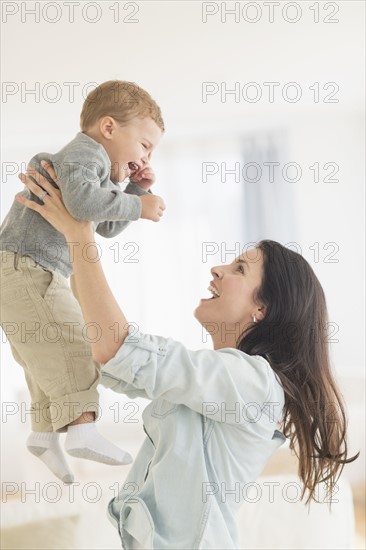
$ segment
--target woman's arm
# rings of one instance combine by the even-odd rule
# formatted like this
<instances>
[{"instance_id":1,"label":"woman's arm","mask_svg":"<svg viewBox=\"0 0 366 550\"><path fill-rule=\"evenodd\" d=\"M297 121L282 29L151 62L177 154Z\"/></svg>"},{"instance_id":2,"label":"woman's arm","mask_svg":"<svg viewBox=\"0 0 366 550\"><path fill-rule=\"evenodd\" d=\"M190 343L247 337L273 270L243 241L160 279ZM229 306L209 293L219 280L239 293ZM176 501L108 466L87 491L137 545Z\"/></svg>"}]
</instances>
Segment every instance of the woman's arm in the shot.
<instances>
[{"instance_id":1,"label":"woman's arm","mask_svg":"<svg viewBox=\"0 0 366 550\"><path fill-rule=\"evenodd\" d=\"M75 276L72 274L71 273L70 280L70 286L73 293L74 297L78 300L77 288L76 287Z\"/></svg>"},{"instance_id":2,"label":"woman's arm","mask_svg":"<svg viewBox=\"0 0 366 550\"><path fill-rule=\"evenodd\" d=\"M39 196L44 189L48 193L43 200L45 204L41 205L20 196L15 196L17 201L36 211L59 231L63 233L69 248L70 260L73 266L73 272L77 289L78 298L86 324L94 324L99 337L91 345L94 360L100 363L105 363L114 356L124 341L128 332L128 323L122 311L118 305L104 275L97 247L94 238L92 223L83 221L79 222L69 214L64 205L60 191L56 189L42 176L37 172L28 170L29 174L36 180L37 184L24 174L20 174L21 181L34 193ZM58 182L52 166L48 165L47 170L54 181Z\"/></svg>"},{"instance_id":3,"label":"woman's arm","mask_svg":"<svg viewBox=\"0 0 366 550\"><path fill-rule=\"evenodd\" d=\"M95 342L91 342L93 357L98 363L105 363L114 356L124 341L128 331L128 323L108 284L100 261L98 248L95 242L91 225L76 232L72 231L64 235L69 247L70 258L73 265L73 272L77 288L78 298L86 324L90 323L96 327L96 334L100 335Z\"/></svg>"}]
</instances>

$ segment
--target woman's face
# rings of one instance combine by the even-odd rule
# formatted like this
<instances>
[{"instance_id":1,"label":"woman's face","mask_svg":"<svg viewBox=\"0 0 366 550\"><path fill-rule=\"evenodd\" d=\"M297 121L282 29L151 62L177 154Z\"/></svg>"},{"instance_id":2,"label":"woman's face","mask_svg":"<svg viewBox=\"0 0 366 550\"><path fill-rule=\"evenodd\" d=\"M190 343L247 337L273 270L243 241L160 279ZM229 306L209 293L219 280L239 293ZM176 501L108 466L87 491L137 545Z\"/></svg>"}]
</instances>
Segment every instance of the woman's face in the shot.
<instances>
[{"instance_id":1,"label":"woman's face","mask_svg":"<svg viewBox=\"0 0 366 550\"><path fill-rule=\"evenodd\" d=\"M210 283L218 292L219 296L201 300L194 312L196 318L212 337L215 349L222 347L235 347L236 340L248 324L253 324L253 315L258 322L264 318L265 310L261 305L254 302L255 291L260 287L262 281L263 255L262 251L256 247L237 257L231 264L213 267L211 271L213 278Z\"/></svg>"}]
</instances>

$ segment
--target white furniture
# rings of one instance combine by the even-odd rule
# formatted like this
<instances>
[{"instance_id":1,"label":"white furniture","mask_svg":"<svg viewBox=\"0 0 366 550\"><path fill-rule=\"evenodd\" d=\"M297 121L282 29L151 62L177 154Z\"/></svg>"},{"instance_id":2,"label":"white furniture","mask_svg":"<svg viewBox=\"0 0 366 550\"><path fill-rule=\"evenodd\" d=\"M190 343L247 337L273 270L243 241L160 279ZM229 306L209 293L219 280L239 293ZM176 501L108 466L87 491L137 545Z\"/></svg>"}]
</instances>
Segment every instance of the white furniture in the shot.
<instances>
[{"instance_id":1,"label":"white furniture","mask_svg":"<svg viewBox=\"0 0 366 550\"><path fill-rule=\"evenodd\" d=\"M237 516L237 521L240 529L241 549L260 550L264 549L277 550L284 550L288 549L297 550L317 549L344 550L355 548L355 527L353 502L350 484L341 477L337 483L337 492L333 492L331 512L329 511L328 504L312 502L309 512L303 501L300 501L301 485L299 478L294 475L273 475L260 477L257 481L257 486L253 487L252 496L248 493L248 498L241 508ZM319 500L324 500L325 493L319 490Z\"/></svg>"}]
</instances>

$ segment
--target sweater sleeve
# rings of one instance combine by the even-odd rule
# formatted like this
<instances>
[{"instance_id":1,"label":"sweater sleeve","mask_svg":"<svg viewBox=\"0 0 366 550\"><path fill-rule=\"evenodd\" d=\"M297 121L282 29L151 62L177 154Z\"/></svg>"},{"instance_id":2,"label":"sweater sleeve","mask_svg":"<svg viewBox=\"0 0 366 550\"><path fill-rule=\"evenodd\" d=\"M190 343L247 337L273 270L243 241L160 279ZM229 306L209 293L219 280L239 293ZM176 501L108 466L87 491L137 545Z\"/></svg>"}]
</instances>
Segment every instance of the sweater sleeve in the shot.
<instances>
[{"instance_id":1,"label":"sweater sleeve","mask_svg":"<svg viewBox=\"0 0 366 550\"><path fill-rule=\"evenodd\" d=\"M114 184L109 178L110 166L106 166L105 158L96 149L80 148L75 148L65 153L62 157L62 162L57 162L58 158L55 154L56 159L51 155L38 155L30 161L30 165L47 177L46 173L40 165L40 160L48 160L53 162L58 178L59 185L64 203L70 214L79 220L83 220L99 222L110 221L133 221L139 219L141 214L141 201L136 194L127 193L121 190L118 184Z\"/></svg>"},{"instance_id":2,"label":"sweater sleeve","mask_svg":"<svg viewBox=\"0 0 366 550\"><path fill-rule=\"evenodd\" d=\"M271 383L270 368L266 360L258 356L251 356L233 348L226 348L219 350L204 350L193 351L188 349L181 343L172 339L142 333L131 323L128 336L113 358L101 366L102 377L101 382L104 386L121 393L128 393L134 390L140 391L139 396L151 399L161 398L176 404L182 404L213 420L230 423L243 424L249 420L237 412L246 410L246 416L255 418L259 411L269 406L268 398L271 393Z\"/></svg>"},{"instance_id":3,"label":"sweater sleeve","mask_svg":"<svg viewBox=\"0 0 366 550\"><path fill-rule=\"evenodd\" d=\"M107 221L99 223L95 231L100 235L106 238L110 238L114 237L120 233L130 225L131 221ZM131 182L125 187L124 193L140 196L148 193L152 194L150 190L145 192L138 184Z\"/></svg>"}]
</instances>

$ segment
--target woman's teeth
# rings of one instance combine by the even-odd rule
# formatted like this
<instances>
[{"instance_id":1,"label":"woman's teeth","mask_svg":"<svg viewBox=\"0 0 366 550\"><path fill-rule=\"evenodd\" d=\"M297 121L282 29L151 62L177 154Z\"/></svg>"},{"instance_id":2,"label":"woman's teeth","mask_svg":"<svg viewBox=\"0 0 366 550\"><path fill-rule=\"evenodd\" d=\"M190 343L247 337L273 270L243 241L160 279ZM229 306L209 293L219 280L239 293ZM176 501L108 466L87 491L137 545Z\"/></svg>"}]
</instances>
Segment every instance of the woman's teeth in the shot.
<instances>
[{"instance_id":1,"label":"woman's teeth","mask_svg":"<svg viewBox=\"0 0 366 550\"><path fill-rule=\"evenodd\" d=\"M208 289L213 295L213 297L220 297L220 295L216 288L211 285L209 285Z\"/></svg>"}]
</instances>

